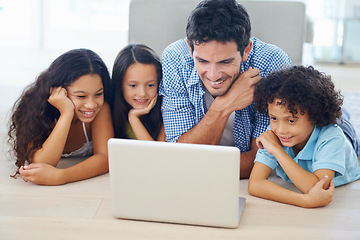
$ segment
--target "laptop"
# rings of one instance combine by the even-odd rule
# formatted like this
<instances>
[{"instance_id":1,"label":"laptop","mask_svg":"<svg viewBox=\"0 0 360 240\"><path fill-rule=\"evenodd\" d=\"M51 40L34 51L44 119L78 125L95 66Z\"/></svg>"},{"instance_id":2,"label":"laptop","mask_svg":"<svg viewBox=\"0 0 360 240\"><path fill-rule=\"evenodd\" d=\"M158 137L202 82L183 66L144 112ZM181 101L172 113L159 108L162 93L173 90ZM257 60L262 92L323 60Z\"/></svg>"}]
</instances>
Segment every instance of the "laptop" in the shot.
<instances>
[{"instance_id":1,"label":"laptop","mask_svg":"<svg viewBox=\"0 0 360 240\"><path fill-rule=\"evenodd\" d=\"M236 147L178 143L124 139L117 139L113 138L108 141L110 185L111 189L112 215L118 218L173 223L231 228L238 228L242 211L245 204L245 198L239 198L240 151Z\"/></svg>"}]
</instances>

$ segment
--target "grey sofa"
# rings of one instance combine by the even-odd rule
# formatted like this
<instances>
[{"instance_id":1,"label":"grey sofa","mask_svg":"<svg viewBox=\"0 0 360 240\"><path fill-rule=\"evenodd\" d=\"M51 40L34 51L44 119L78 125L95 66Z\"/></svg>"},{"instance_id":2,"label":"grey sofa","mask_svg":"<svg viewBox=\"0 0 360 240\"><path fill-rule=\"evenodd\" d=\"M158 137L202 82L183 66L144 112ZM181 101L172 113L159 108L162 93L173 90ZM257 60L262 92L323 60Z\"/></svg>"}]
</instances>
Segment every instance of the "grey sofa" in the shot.
<instances>
[{"instance_id":1,"label":"grey sofa","mask_svg":"<svg viewBox=\"0 0 360 240\"><path fill-rule=\"evenodd\" d=\"M141 43L146 44L152 48L160 55L165 47L171 43L181 38L185 38L185 30L187 19L190 13L200 0L133 0L130 2L129 23L129 43ZM266 42L271 43L280 47L290 56L294 64L302 64L302 57L303 45L305 38L305 6L302 2L286 1L239 1L248 11L252 25L252 35Z\"/></svg>"}]
</instances>

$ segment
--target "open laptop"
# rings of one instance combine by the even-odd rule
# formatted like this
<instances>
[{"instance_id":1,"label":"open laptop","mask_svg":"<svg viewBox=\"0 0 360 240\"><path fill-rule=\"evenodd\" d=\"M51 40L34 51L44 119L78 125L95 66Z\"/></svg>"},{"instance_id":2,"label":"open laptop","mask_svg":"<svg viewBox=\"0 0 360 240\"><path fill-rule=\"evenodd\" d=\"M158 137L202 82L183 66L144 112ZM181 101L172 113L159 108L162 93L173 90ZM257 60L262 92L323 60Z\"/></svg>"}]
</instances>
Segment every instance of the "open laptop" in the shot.
<instances>
[{"instance_id":1,"label":"open laptop","mask_svg":"<svg viewBox=\"0 0 360 240\"><path fill-rule=\"evenodd\" d=\"M245 202L245 198L239 198L239 187L240 153L237 147L175 143L121 139L113 139L108 140L110 182L111 190L112 212L115 217L119 218L163 222L233 228L238 227Z\"/></svg>"}]
</instances>

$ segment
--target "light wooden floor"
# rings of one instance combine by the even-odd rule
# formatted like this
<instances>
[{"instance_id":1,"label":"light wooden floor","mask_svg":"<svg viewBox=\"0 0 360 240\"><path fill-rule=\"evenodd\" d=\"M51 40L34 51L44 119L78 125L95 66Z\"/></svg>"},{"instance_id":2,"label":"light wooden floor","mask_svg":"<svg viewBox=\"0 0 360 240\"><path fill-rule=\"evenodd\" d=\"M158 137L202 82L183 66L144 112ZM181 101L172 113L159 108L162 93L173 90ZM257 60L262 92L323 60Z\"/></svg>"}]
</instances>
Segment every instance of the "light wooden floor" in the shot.
<instances>
[{"instance_id":1,"label":"light wooden floor","mask_svg":"<svg viewBox=\"0 0 360 240\"><path fill-rule=\"evenodd\" d=\"M135 221L115 219L111 214L109 179L109 175L105 174L88 180L54 187L40 186L9 177L15 170L13 164L6 155L7 145L3 142L0 149L0 240L21 239L132 239L282 239L360 239L360 181L336 188L333 202L329 206L315 209L305 209L252 197L247 192L247 180L241 181L240 186L240 195L248 199L241 219L240 227L236 229L227 229ZM30 83L40 71L47 67L55 57L50 53L34 55L30 57L24 53L8 59L0 58L0 136L5 137L7 129L6 122L9 109L26 84ZM360 85L359 80L360 66L318 65L319 69L332 75L336 85L344 91L353 92L360 92ZM273 176L273 180L290 189L295 189L292 185L288 184ZM63 167L73 164L70 159L61 163ZM111 55L107 64L111 64Z\"/></svg>"},{"instance_id":2,"label":"light wooden floor","mask_svg":"<svg viewBox=\"0 0 360 240\"><path fill-rule=\"evenodd\" d=\"M327 207L312 209L305 209L252 197L247 192L247 180L242 180L240 186L240 195L247 199L241 220L239 229L229 229L189 226L174 224L156 223L116 219L111 215L109 177L107 174L87 180L56 187L39 186L25 182L21 179L13 179L9 177L11 166L3 162L1 167L0 178L0 239L98 239L237 239L360 239L360 181L336 188L333 202ZM285 183L278 178L272 177L274 181L290 189L295 189L292 185Z\"/></svg>"}]
</instances>

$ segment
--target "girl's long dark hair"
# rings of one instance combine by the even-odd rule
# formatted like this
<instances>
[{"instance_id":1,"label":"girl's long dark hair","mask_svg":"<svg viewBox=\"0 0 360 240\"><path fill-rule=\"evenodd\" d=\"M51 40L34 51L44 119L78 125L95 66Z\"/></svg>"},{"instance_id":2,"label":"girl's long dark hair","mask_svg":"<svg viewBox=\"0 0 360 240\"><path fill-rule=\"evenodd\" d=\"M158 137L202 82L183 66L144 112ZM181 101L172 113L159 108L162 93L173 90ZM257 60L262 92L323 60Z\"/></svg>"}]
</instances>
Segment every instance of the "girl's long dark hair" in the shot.
<instances>
[{"instance_id":1,"label":"girl's long dark hair","mask_svg":"<svg viewBox=\"0 0 360 240\"><path fill-rule=\"evenodd\" d=\"M59 118L60 112L46 100L50 97L50 88L62 86L66 88L83 75L92 74L96 74L101 77L104 89L104 100L110 103L112 99L110 88L111 84L110 77L107 67L99 56L91 50L85 49L75 49L67 52L60 56L43 72L38 76L37 80L26 88L20 97L15 103L12 109L12 113L10 121L10 127L8 133L8 142L12 149L10 150L16 158L16 166L19 167L23 166L25 162L30 160L35 151L39 149L49 136L54 126L55 121Z\"/></svg>"},{"instance_id":2,"label":"girl's long dark hair","mask_svg":"<svg viewBox=\"0 0 360 240\"><path fill-rule=\"evenodd\" d=\"M112 75L113 89L113 93L112 116L114 128L114 136L117 138L129 138L126 133L126 129L128 124L128 114L132 107L125 100L123 93L123 88L122 86L125 74L128 68L134 63L151 64L155 66L157 74L157 82L159 87L162 76L161 62L157 54L150 48L141 44L130 44L121 50L117 56L114 63ZM140 117L141 122L142 122L152 138L156 140L158 136L162 126L161 103L161 97L158 97L156 104L149 113Z\"/></svg>"}]
</instances>

